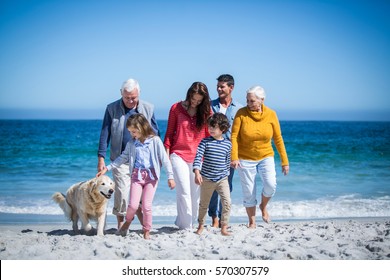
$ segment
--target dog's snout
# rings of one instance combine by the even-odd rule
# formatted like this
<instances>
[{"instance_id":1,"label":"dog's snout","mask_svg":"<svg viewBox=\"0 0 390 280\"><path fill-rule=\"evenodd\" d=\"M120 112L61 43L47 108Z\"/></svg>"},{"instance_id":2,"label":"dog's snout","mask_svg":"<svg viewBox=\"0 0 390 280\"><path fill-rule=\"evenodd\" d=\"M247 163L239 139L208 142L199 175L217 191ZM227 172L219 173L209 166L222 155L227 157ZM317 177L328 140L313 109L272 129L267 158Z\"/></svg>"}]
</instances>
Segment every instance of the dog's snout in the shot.
<instances>
[{"instance_id":1,"label":"dog's snout","mask_svg":"<svg viewBox=\"0 0 390 280\"><path fill-rule=\"evenodd\" d=\"M108 194L111 194L115 191L112 189L111 188L108 192L110 193Z\"/></svg>"}]
</instances>

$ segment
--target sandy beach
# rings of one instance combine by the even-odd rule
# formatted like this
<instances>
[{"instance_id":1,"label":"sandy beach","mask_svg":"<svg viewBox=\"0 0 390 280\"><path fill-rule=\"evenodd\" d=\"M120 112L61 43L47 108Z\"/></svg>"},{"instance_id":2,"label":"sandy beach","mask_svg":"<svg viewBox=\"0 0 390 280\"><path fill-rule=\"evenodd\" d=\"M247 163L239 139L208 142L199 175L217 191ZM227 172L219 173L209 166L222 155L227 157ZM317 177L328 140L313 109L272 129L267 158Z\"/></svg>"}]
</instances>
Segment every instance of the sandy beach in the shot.
<instances>
[{"instance_id":1,"label":"sandy beach","mask_svg":"<svg viewBox=\"0 0 390 280\"><path fill-rule=\"evenodd\" d=\"M331 219L329 220L274 222L269 224L259 223L256 229L248 229L244 223L230 224L231 236L226 237L221 235L218 229L207 226L202 235L196 235L193 230L178 230L174 225L155 225L150 240L143 240L142 231L139 225L134 225L126 237L116 236L114 226L109 224L104 237L92 236L83 234L75 235L71 229L71 224L65 224L0 225L0 260L7 260L390 260L390 218Z\"/></svg>"}]
</instances>

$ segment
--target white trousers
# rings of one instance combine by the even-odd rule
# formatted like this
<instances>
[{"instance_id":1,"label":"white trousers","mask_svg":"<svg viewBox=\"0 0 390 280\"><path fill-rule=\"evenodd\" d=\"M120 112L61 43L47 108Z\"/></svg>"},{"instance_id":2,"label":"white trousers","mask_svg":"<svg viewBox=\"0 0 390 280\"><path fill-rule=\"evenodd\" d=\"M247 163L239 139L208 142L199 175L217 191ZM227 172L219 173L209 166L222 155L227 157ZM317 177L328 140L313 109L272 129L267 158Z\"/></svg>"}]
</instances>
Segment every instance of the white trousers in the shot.
<instances>
[{"instance_id":1,"label":"white trousers","mask_svg":"<svg viewBox=\"0 0 390 280\"><path fill-rule=\"evenodd\" d=\"M197 222L197 218L199 206L200 198L200 189L199 185L195 184L195 175L193 171L193 164L185 162L182 158L177 155L173 153L169 156L172 164L176 186L177 212L177 217L175 223L175 225L179 227L179 229L190 229Z\"/></svg>"},{"instance_id":2,"label":"white trousers","mask_svg":"<svg viewBox=\"0 0 390 280\"><path fill-rule=\"evenodd\" d=\"M114 200L114 204L112 213L117 216L126 216L126 213L129 200L130 186L130 181L131 181L129 173L129 164L123 164L118 168L113 168L112 171L114 181L115 185Z\"/></svg>"},{"instance_id":3,"label":"white trousers","mask_svg":"<svg viewBox=\"0 0 390 280\"><path fill-rule=\"evenodd\" d=\"M251 207L256 206L258 202L256 198L257 192L256 175L259 174L262 181L263 188L261 193L266 197L272 197L275 193L277 184L276 179L276 174L274 158L273 157L269 157L260 161L256 161L240 160L240 165L242 166L238 169L243 195L243 203L244 207Z\"/></svg>"}]
</instances>

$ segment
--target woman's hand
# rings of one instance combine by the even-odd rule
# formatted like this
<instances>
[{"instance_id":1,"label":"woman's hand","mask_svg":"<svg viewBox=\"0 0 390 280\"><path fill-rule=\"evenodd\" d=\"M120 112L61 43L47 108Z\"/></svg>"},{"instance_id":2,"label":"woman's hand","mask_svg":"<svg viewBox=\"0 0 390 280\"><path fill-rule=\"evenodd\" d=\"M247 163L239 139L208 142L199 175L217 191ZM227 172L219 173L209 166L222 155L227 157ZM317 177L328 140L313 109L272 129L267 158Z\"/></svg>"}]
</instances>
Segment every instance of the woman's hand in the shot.
<instances>
[{"instance_id":1,"label":"woman's hand","mask_svg":"<svg viewBox=\"0 0 390 280\"><path fill-rule=\"evenodd\" d=\"M241 167L240 162L239 160L235 160L230 162L232 163L230 164L232 168L237 169L239 167Z\"/></svg>"},{"instance_id":2,"label":"woman's hand","mask_svg":"<svg viewBox=\"0 0 390 280\"><path fill-rule=\"evenodd\" d=\"M174 189L176 185L174 179L168 179L168 185L171 190L173 190Z\"/></svg>"},{"instance_id":3,"label":"woman's hand","mask_svg":"<svg viewBox=\"0 0 390 280\"><path fill-rule=\"evenodd\" d=\"M286 166L282 166L282 171L284 175L287 175L289 172L289 165L284 165Z\"/></svg>"}]
</instances>

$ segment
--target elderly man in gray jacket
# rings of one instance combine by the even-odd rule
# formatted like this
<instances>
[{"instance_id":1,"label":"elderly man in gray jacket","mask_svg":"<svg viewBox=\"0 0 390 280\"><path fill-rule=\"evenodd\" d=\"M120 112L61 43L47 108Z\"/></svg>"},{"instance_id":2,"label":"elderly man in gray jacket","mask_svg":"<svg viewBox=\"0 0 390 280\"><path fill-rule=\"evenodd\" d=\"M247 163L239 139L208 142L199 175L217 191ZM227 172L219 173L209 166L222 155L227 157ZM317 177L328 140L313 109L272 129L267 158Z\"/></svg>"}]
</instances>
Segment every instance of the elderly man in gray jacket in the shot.
<instances>
[{"instance_id":1,"label":"elderly man in gray jacket","mask_svg":"<svg viewBox=\"0 0 390 280\"><path fill-rule=\"evenodd\" d=\"M133 79L128 79L123 84L121 90L121 99L107 105L104 117L100 136L98 152L98 166L97 168L99 172L104 169L108 146L110 146L110 161L115 160L125 148L127 143L133 140L129 132L126 128L126 122L128 117L136 113L141 113L147 118L157 135L161 135L160 134L154 113L154 105L139 99L140 91L139 83ZM129 167L126 163L118 168L114 168L112 171L115 186L113 214L117 216L118 228L119 230L123 224L129 199L130 181ZM137 212L137 216L142 224L142 218L141 207Z\"/></svg>"}]
</instances>

